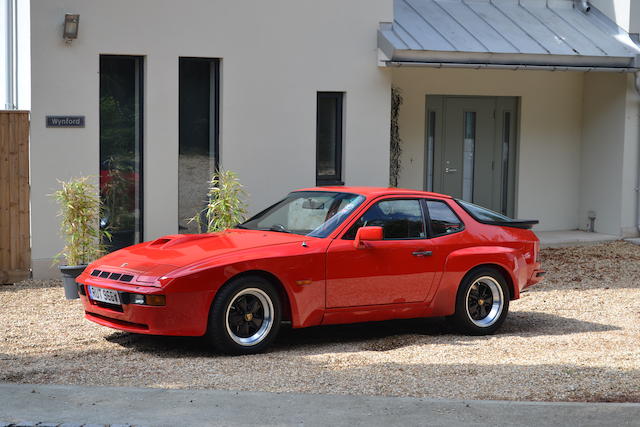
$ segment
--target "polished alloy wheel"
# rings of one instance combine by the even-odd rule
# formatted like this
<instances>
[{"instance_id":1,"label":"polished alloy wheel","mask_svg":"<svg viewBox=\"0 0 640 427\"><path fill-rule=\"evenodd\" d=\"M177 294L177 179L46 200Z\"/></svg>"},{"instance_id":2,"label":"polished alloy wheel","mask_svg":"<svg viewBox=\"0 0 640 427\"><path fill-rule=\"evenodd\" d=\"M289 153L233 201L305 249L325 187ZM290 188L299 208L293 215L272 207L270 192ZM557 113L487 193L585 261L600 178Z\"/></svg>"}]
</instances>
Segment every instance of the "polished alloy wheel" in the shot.
<instances>
[{"instance_id":1,"label":"polished alloy wheel","mask_svg":"<svg viewBox=\"0 0 640 427\"><path fill-rule=\"evenodd\" d=\"M256 288L247 288L237 293L233 298L227 308L225 316L227 332L233 341L242 346L253 346L260 343L269 333L274 323L274 311L273 304L270 298L263 290Z\"/></svg>"},{"instance_id":2,"label":"polished alloy wheel","mask_svg":"<svg viewBox=\"0 0 640 427\"><path fill-rule=\"evenodd\" d=\"M504 307L504 297L502 289L499 283L493 278L489 276L482 276L474 281L467 291L465 300L466 302L466 311L469 318L477 327L488 327L492 325L499 319Z\"/></svg>"}]
</instances>

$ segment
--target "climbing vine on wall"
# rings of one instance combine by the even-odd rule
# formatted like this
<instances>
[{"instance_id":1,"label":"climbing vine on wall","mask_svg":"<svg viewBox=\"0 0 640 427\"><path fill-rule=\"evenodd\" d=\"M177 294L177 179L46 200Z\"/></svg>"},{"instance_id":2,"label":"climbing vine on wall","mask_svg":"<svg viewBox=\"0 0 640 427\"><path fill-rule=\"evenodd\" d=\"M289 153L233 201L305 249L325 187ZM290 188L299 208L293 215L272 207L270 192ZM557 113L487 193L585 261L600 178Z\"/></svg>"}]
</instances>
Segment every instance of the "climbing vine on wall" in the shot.
<instances>
[{"instance_id":1,"label":"climbing vine on wall","mask_svg":"<svg viewBox=\"0 0 640 427\"><path fill-rule=\"evenodd\" d=\"M398 183L398 179L401 167L401 155L402 151L398 120L400 107L402 105L403 99L399 88L395 87L392 87L391 96L391 116L390 139L390 187L397 187Z\"/></svg>"}]
</instances>

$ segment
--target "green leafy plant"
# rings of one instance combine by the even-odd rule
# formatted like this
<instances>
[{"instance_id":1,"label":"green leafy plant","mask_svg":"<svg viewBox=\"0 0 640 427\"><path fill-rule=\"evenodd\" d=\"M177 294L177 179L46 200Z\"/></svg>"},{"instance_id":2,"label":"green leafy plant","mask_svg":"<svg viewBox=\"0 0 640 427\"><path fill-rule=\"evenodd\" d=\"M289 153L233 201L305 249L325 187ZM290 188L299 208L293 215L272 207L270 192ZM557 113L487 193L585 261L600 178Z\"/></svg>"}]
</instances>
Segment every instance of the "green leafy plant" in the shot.
<instances>
[{"instance_id":1,"label":"green leafy plant","mask_svg":"<svg viewBox=\"0 0 640 427\"><path fill-rule=\"evenodd\" d=\"M71 266L88 264L105 253L105 247L102 242L104 238L110 239L111 235L108 231L100 228L99 221L101 208L98 190L96 185L90 182L90 177L82 177L60 182L61 188L55 191L52 195L59 205L60 209L58 216L61 217L60 230L65 242L64 248L54 257L54 262L60 262L61 258L65 258L67 265Z\"/></svg>"},{"instance_id":2,"label":"green leafy plant","mask_svg":"<svg viewBox=\"0 0 640 427\"><path fill-rule=\"evenodd\" d=\"M401 166L401 155L402 153L401 140L399 132L399 113L403 100L400 89L396 87L392 87L391 98L391 115L390 138L390 187L397 187Z\"/></svg>"},{"instance_id":3,"label":"green leafy plant","mask_svg":"<svg viewBox=\"0 0 640 427\"><path fill-rule=\"evenodd\" d=\"M209 182L208 202L205 208L193 217L189 219L189 222L196 222L201 232L213 232L222 231L233 227L242 222L246 219L247 208L244 199L247 194L239 180L237 174L231 171L221 169L214 172Z\"/></svg>"}]
</instances>

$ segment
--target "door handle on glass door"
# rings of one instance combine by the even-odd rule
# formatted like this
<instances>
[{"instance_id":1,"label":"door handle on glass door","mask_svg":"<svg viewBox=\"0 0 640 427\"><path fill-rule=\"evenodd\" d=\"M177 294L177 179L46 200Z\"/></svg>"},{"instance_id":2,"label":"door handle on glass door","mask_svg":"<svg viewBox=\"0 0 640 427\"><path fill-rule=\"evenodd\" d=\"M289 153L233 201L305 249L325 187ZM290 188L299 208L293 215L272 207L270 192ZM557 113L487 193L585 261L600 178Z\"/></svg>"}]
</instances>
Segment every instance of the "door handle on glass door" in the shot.
<instances>
[{"instance_id":1,"label":"door handle on glass door","mask_svg":"<svg viewBox=\"0 0 640 427\"><path fill-rule=\"evenodd\" d=\"M453 173L457 172L457 168L453 168L445 167L445 173Z\"/></svg>"},{"instance_id":2,"label":"door handle on glass door","mask_svg":"<svg viewBox=\"0 0 640 427\"><path fill-rule=\"evenodd\" d=\"M430 256L432 255L432 251L416 251L412 252L413 257L414 256L423 257Z\"/></svg>"}]
</instances>

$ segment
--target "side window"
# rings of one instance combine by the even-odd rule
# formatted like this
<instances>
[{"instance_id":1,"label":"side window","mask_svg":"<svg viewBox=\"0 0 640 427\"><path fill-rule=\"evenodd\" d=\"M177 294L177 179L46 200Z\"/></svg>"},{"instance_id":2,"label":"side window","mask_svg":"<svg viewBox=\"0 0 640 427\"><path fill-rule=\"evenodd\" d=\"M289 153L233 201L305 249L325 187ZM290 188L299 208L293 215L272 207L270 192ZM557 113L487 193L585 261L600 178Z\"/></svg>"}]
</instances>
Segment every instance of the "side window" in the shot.
<instances>
[{"instance_id":1,"label":"side window","mask_svg":"<svg viewBox=\"0 0 640 427\"><path fill-rule=\"evenodd\" d=\"M353 240L359 228L365 226L379 226L383 227L383 235L384 239L418 239L426 237L425 227L420 201L413 199L395 199L391 200L385 200L378 202L368 209L348 231L343 238Z\"/></svg>"},{"instance_id":2,"label":"side window","mask_svg":"<svg viewBox=\"0 0 640 427\"><path fill-rule=\"evenodd\" d=\"M427 204L430 221L431 230L434 237L450 234L461 230L464 228L464 224L445 202L439 201L427 200Z\"/></svg>"}]
</instances>

